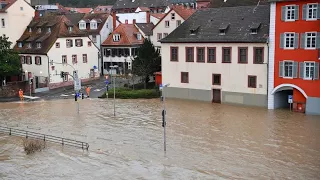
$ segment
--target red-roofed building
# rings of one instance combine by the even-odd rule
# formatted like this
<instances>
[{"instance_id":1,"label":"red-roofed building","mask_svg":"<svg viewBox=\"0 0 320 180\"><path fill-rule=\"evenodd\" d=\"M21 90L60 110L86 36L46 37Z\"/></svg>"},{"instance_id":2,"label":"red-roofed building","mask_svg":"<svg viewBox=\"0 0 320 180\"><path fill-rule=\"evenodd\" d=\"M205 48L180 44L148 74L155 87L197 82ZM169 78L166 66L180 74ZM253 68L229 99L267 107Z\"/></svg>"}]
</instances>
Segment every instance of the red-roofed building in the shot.
<instances>
[{"instance_id":1,"label":"red-roofed building","mask_svg":"<svg viewBox=\"0 0 320 180\"><path fill-rule=\"evenodd\" d=\"M183 7L185 6L172 6L168 12L159 21L153 28L153 34L150 38L155 47L160 48L161 44L160 42L157 42L168 35L179 26L192 15L195 11L194 9Z\"/></svg>"},{"instance_id":2,"label":"red-roofed building","mask_svg":"<svg viewBox=\"0 0 320 180\"><path fill-rule=\"evenodd\" d=\"M154 24L154 25L158 23L166 14L167 13L154 13L152 14L151 14L150 18L150 22Z\"/></svg>"},{"instance_id":3,"label":"red-roofed building","mask_svg":"<svg viewBox=\"0 0 320 180\"><path fill-rule=\"evenodd\" d=\"M25 1L23 0L1 0L0 3L0 30L1 28L0 35L4 35L9 38L8 40L12 43L11 47L13 47L18 39L19 39L21 35L24 31L26 26L29 24L32 19L34 15L35 10Z\"/></svg>"},{"instance_id":4,"label":"red-roofed building","mask_svg":"<svg viewBox=\"0 0 320 180\"><path fill-rule=\"evenodd\" d=\"M135 25L131 24L120 24L108 37L102 44L103 56L104 74L110 73L110 65L118 65L119 67L116 72L118 74L122 74L131 70L132 68L132 63L131 58L132 60L135 55L136 57L137 49L144 42L144 38Z\"/></svg>"},{"instance_id":5,"label":"red-roofed building","mask_svg":"<svg viewBox=\"0 0 320 180\"><path fill-rule=\"evenodd\" d=\"M95 8L94 9L92 13L111 13L112 6L102 6L100 5Z\"/></svg>"},{"instance_id":6,"label":"red-roofed building","mask_svg":"<svg viewBox=\"0 0 320 180\"><path fill-rule=\"evenodd\" d=\"M65 7L65 10L66 8L69 12L74 13L83 13L88 14L92 12L94 10L91 8L77 8L69 7Z\"/></svg>"}]
</instances>

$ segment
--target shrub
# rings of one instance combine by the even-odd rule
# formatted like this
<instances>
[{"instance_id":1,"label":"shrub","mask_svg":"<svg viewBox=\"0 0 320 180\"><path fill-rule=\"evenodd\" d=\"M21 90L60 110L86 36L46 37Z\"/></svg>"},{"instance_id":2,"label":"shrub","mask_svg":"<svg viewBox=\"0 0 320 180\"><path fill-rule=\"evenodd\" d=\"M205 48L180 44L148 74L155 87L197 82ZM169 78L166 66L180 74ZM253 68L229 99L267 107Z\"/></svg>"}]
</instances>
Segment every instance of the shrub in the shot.
<instances>
[{"instance_id":1,"label":"shrub","mask_svg":"<svg viewBox=\"0 0 320 180\"><path fill-rule=\"evenodd\" d=\"M148 89L134 90L127 88L116 88L116 98L125 99L147 99L156 98L160 97L160 92L156 89ZM108 92L109 98L112 98L113 96L113 89L110 89ZM106 98L106 94L105 94L101 96L99 97L101 98Z\"/></svg>"},{"instance_id":2,"label":"shrub","mask_svg":"<svg viewBox=\"0 0 320 180\"><path fill-rule=\"evenodd\" d=\"M45 148L45 142L42 140L26 139L23 142L24 150L26 153L27 154L31 154L37 151L40 151Z\"/></svg>"}]
</instances>

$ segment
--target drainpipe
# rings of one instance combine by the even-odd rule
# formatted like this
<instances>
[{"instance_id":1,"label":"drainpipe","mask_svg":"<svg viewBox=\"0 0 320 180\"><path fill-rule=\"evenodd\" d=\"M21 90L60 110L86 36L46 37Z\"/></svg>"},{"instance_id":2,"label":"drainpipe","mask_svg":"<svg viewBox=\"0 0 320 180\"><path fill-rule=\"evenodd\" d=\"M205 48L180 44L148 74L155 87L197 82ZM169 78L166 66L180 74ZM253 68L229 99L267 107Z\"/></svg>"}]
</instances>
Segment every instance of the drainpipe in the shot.
<instances>
[{"instance_id":1,"label":"drainpipe","mask_svg":"<svg viewBox=\"0 0 320 180\"><path fill-rule=\"evenodd\" d=\"M267 64L267 107L268 109L268 104L269 90L269 64L270 66L269 61L269 47L270 49L269 44L269 38L268 36L267 43L267 51L268 49L267 54L267 61L268 59Z\"/></svg>"},{"instance_id":2,"label":"drainpipe","mask_svg":"<svg viewBox=\"0 0 320 180\"><path fill-rule=\"evenodd\" d=\"M48 59L48 76L47 85L49 88L50 78L50 59L48 55L46 55Z\"/></svg>"},{"instance_id":3,"label":"drainpipe","mask_svg":"<svg viewBox=\"0 0 320 180\"><path fill-rule=\"evenodd\" d=\"M101 39L102 41L101 35L99 35L100 37L100 55L101 61L100 59L101 63L101 67L99 66L99 62L98 65L98 70L100 67L101 72L100 71L100 75L104 75L103 72L103 57L102 48L101 43L102 45Z\"/></svg>"}]
</instances>

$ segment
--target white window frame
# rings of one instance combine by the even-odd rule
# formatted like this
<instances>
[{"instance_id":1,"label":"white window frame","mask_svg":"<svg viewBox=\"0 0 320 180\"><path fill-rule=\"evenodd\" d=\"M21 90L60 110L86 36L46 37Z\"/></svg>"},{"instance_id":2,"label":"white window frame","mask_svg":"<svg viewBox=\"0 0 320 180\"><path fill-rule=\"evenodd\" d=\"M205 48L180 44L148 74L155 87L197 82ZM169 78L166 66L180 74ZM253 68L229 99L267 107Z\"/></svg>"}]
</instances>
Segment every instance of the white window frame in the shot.
<instances>
[{"instance_id":1,"label":"white window frame","mask_svg":"<svg viewBox=\"0 0 320 180\"><path fill-rule=\"evenodd\" d=\"M142 35L141 34L137 34L137 39L140 40L142 39Z\"/></svg>"},{"instance_id":2,"label":"white window frame","mask_svg":"<svg viewBox=\"0 0 320 180\"><path fill-rule=\"evenodd\" d=\"M51 32L51 27L48 27L47 31L48 29L48 32Z\"/></svg>"},{"instance_id":3,"label":"white window frame","mask_svg":"<svg viewBox=\"0 0 320 180\"><path fill-rule=\"evenodd\" d=\"M80 22L79 25L79 29L81 30L85 30L86 28L86 23L84 22Z\"/></svg>"},{"instance_id":4,"label":"white window frame","mask_svg":"<svg viewBox=\"0 0 320 180\"><path fill-rule=\"evenodd\" d=\"M37 33L41 33L42 31L41 27L39 27L37 31L39 32Z\"/></svg>"},{"instance_id":5,"label":"white window frame","mask_svg":"<svg viewBox=\"0 0 320 180\"><path fill-rule=\"evenodd\" d=\"M177 20L176 25L178 28L182 23L182 21L181 20ZM181 23L178 23L179 22Z\"/></svg>"},{"instance_id":6,"label":"white window frame","mask_svg":"<svg viewBox=\"0 0 320 180\"><path fill-rule=\"evenodd\" d=\"M116 42L120 41L120 34L114 34L113 37L113 41Z\"/></svg>"},{"instance_id":7,"label":"white window frame","mask_svg":"<svg viewBox=\"0 0 320 180\"><path fill-rule=\"evenodd\" d=\"M20 48L22 48L22 43L20 41L18 44L19 49Z\"/></svg>"},{"instance_id":8,"label":"white window frame","mask_svg":"<svg viewBox=\"0 0 320 180\"><path fill-rule=\"evenodd\" d=\"M93 19L90 23L90 29L97 29L97 22L94 20Z\"/></svg>"},{"instance_id":9,"label":"white window frame","mask_svg":"<svg viewBox=\"0 0 320 180\"><path fill-rule=\"evenodd\" d=\"M285 21L295 21L295 13L296 5L288 5L286 6L285 17ZM290 16L290 20L288 17L288 11L291 11ZM288 9L291 8L290 10Z\"/></svg>"},{"instance_id":10,"label":"white window frame","mask_svg":"<svg viewBox=\"0 0 320 180\"><path fill-rule=\"evenodd\" d=\"M171 13L171 20L175 20L175 13Z\"/></svg>"},{"instance_id":11,"label":"white window frame","mask_svg":"<svg viewBox=\"0 0 320 180\"><path fill-rule=\"evenodd\" d=\"M71 41L72 40L68 39L67 38L66 43L67 48L70 48L71 46Z\"/></svg>"},{"instance_id":12,"label":"white window frame","mask_svg":"<svg viewBox=\"0 0 320 180\"><path fill-rule=\"evenodd\" d=\"M67 63L67 56L63 55L62 56L62 63L65 64Z\"/></svg>"},{"instance_id":13,"label":"white window frame","mask_svg":"<svg viewBox=\"0 0 320 180\"><path fill-rule=\"evenodd\" d=\"M293 32L287 32L285 33L284 34L284 49L294 49L295 47L295 33ZM292 45L291 43L290 39L289 40L289 45L291 45L290 47L287 47L287 38L290 38L294 39L293 40L293 41ZM287 35L292 35L289 37L287 37Z\"/></svg>"},{"instance_id":14,"label":"white window frame","mask_svg":"<svg viewBox=\"0 0 320 180\"><path fill-rule=\"evenodd\" d=\"M32 28L30 26L28 30L30 32L32 32Z\"/></svg>"},{"instance_id":15,"label":"white window frame","mask_svg":"<svg viewBox=\"0 0 320 180\"><path fill-rule=\"evenodd\" d=\"M309 3L311 4L307 4L306 20L317 20L317 12L318 10L317 9L319 5L316 3ZM309 16L309 12L310 10L313 11L313 12L315 16L314 18L310 18ZM311 8L309 6L316 6Z\"/></svg>"},{"instance_id":16,"label":"white window frame","mask_svg":"<svg viewBox=\"0 0 320 180\"><path fill-rule=\"evenodd\" d=\"M69 26L68 29L69 32L72 32L73 28L72 26Z\"/></svg>"},{"instance_id":17,"label":"white window frame","mask_svg":"<svg viewBox=\"0 0 320 180\"><path fill-rule=\"evenodd\" d=\"M96 43L97 41L97 36L96 35L92 35L92 42Z\"/></svg>"},{"instance_id":18,"label":"white window frame","mask_svg":"<svg viewBox=\"0 0 320 180\"><path fill-rule=\"evenodd\" d=\"M36 43L36 46L39 50L41 47L41 43L37 42L39 43Z\"/></svg>"},{"instance_id":19,"label":"white window frame","mask_svg":"<svg viewBox=\"0 0 320 180\"><path fill-rule=\"evenodd\" d=\"M317 32L306 32L305 35L305 49L316 49L317 47ZM308 42L308 39L311 38L310 40L310 44L311 46L312 38L316 39L315 40L315 46L313 47L309 47L307 46ZM308 34L310 34L313 33L314 35L313 37L313 35L310 37L308 37Z\"/></svg>"},{"instance_id":20,"label":"white window frame","mask_svg":"<svg viewBox=\"0 0 320 180\"><path fill-rule=\"evenodd\" d=\"M170 21L165 21L165 28L169 28L170 26Z\"/></svg>"},{"instance_id":21,"label":"white window frame","mask_svg":"<svg viewBox=\"0 0 320 180\"><path fill-rule=\"evenodd\" d=\"M313 78L315 67L315 62L313 61L305 61L304 64L304 74L302 75L304 75L303 79L306 80L312 80ZM307 65L305 64L310 63L310 65L309 64L308 68L313 68L313 72L312 70L313 73L310 73L310 69L309 70L309 77L306 76L307 71ZM312 63L313 65L312 67L311 65Z\"/></svg>"},{"instance_id":22,"label":"white window frame","mask_svg":"<svg viewBox=\"0 0 320 180\"><path fill-rule=\"evenodd\" d=\"M27 43L27 49L31 49L32 47L31 43Z\"/></svg>"},{"instance_id":23,"label":"white window frame","mask_svg":"<svg viewBox=\"0 0 320 180\"><path fill-rule=\"evenodd\" d=\"M77 55L72 55L72 63L75 64L77 63Z\"/></svg>"},{"instance_id":24,"label":"white window frame","mask_svg":"<svg viewBox=\"0 0 320 180\"><path fill-rule=\"evenodd\" d=\"M292 79L293 79L293 74L294 68L293 70L294 66L294 61L288 60L284 60L283 63L283 78ZM285 63L291 63L290 67L291 65L291 76L286 76L286 71L285 67L286 67ZM288 73L289 75L290 70Z\"/></svg>"}]
</instances>

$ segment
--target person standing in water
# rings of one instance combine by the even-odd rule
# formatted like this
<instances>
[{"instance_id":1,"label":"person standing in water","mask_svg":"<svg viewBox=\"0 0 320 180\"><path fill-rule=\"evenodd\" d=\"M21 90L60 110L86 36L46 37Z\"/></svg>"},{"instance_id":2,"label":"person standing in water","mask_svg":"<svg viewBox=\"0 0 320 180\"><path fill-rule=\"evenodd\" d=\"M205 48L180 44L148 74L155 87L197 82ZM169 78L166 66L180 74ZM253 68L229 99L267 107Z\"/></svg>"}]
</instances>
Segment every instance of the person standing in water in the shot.
<instances>
[{"instance_id":1,"label":"person standing in water","mask_svg":"<svg viewBox=\"0 0 320 180\"><path fill-rule=\"evenodd\" d=\"M24 98L22 89L20 89L19 92L20 101L24 101Z\"/></svg>"},{"instance_id":2,"label":"person standing in water","mask_svg":"<svg viewBox=\"0 0 320 180\"><path fill-rule=\"evenodd\" d=\"M90 91L91 89L88 85L86 88L87 97L89 98L90 95Z\"/></svg>"}]
</instances>

